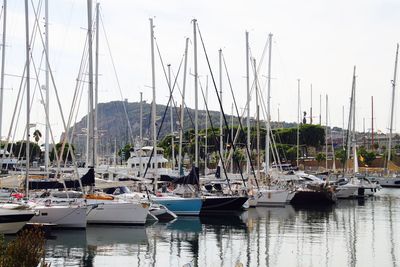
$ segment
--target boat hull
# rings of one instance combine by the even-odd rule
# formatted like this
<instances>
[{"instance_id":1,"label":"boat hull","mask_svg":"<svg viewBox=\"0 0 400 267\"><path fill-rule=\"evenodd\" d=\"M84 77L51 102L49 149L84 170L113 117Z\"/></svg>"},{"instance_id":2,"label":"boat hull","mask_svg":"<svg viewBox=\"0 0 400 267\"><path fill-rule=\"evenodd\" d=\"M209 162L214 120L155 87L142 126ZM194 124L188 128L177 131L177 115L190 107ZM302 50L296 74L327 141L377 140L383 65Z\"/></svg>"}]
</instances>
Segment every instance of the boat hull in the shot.
<instances>
[{"instance_id":1,"label":"boat hull","mask_svg":"<svg viewBox=\"0 0 400 267\"><path fill-rule=\"evenodd\" d=\"M184 216L186 215L191 216L195 216L200 214L200 211L203 204L203 200L200 198L194 198L164 197L152 197L152 200L156 203L163 205L178 216Z\"/></svg>"},{"instance_id":2,"label":"boat hull","mask_svg":"<svg viewBox=\"0 0 400 267\"><path fill-rule=\"evenodd\" d=\"M290 203L294 205L331 205L335 203L336 203L336 196L333 192L327 191L297 191Z\"/></svg>"},{"instance_id":3,"label":"boat hull","mask_svg":"<svg viewBox=\"0 0 400 267\"><path fill-rule=\"evenodd\" d=\"M86 206L71 206L61 205L59 206L36 206L32 208L36 211L36 213L29 222L35 224L49 224L56 228L71 228L82 229L86 228L87 223L86 216Z\"/></svg>"},{"instance_id":4,"label":"boat hull","mask_svg":"<svg viewBox=\"0 0 400 267\"><path fill-rule=\"evenodd\" d=\"M376 178L375 180L380 183L378 184L383 187L396 188L400 188L400 178Z\"/></svg>"},{"instance_id":5,"label":"boat hull","mask_svg":"<svg viewBox=\"0 0 400 267\"><path fill-rule=\"evenodd\" d=\"M263 190L258 193L257 198L257 206L282 206L286 205L288 198L290 194L290 191L286 190Z\"/></svg>"},{"instance_id":6,"label":"boat hull","mask_svg":"<svg viewBox=\"0 0 400 267\"><path fill-rule=\"evenodd\" d=\"M144 225L146 222L147 216L149 209L149 204L137 202L138 203L130 202L110 202L98 200L91 200L87 199L89 207L87 214L87 220L88 224L104 224L127 225Z\"/></svg>"},{"instance_id":7,"label":"boat hull","mask_svg":"<svg viewBox=\"0 0 400 267\"><path fill-rule=\"evenodd\" d=\"M246 202L248 199L248 197L228 196L206 196L205 195L203 204L201 209L201 213L218 212L235 212L243 210L243 206Z\"/></svg>"},{"instance_id":8,"label":"boat hull","mask_svg":"<svg viewBox=\"0 0 400 267\"><path fill-rule=\"evenodd\" d=\"M32 212L13 210L7 211L9 210L4 210L2 209L0 214L0 233L5 234L14 234L18 232L34 215L34 213Z\"/></svg>"}]
</instances>

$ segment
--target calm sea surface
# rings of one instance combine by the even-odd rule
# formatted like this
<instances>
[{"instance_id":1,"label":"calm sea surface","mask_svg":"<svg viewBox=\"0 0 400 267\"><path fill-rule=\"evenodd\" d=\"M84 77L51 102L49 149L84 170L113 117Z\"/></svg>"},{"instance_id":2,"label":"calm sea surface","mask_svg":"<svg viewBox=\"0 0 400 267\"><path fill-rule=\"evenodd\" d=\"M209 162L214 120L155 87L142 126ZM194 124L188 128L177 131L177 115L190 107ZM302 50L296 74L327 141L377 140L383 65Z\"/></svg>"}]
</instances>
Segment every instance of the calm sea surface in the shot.
<instances>
[{"instance_id":1,"label":"calm sea surface","mask_svg":"<svg viewBox=\"0 0 400 267\"><path fill-rule=\"evenodd\" d=\"M54 266L185 266L239 266L400 266L400 189L383 189L375 197L364 200L340 200L335 206L325 209L296 209L289 205L284 208L253 208L237 215L215 217L183 217L171 223L158 223L144 227L125 227L91 226L81 231L53 231L54 238L47 241L46 253L47 261Z\"/></svg>"}]
</instances>

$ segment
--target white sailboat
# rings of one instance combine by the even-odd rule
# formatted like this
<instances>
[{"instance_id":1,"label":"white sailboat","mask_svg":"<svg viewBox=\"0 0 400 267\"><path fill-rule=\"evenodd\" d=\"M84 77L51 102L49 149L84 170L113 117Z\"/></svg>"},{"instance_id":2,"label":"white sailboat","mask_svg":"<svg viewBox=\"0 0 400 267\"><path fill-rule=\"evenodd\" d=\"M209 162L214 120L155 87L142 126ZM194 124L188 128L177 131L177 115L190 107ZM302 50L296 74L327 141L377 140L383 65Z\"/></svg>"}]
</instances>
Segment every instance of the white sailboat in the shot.
<instances>
[{"instance_id":1,"label":"white sailboat","mask_svg":"<svg viewBox=\"0 0 400 267\"><path fill-rule=\"evenodd\" d=\"M19 204L2 204L0 207L0 234L14 234L24 227L27 222L34 216L34 211L28 209L24 206Z\"/></svg>"}]
</instances>

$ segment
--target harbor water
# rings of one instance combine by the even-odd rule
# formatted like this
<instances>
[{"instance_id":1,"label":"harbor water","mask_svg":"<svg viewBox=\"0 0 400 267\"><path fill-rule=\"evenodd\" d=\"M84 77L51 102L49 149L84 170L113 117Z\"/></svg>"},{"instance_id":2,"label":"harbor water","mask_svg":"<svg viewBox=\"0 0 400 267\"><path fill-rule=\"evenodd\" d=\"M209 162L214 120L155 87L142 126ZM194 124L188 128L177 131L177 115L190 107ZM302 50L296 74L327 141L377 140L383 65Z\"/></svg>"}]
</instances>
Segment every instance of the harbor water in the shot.
<instances>
[{"instance_id":1,"label":"harbor water","mask_svg":"<svg viewBox=\"0 0 400 267\"><path fill-rule=\"evenodd\" d=\"M196 217L180 217L171 223L157 223L143 227L90 226L85 230L53 231L52 236L46 243L46 262L50 262L52 267L57 266L266 266L400 266L400 189L383 189L373 197L363 200L339 200L337 204L329 208L313 207L298 208L288 205L284 207L262 207L252 208L239 214Z\"/></svg>"}]
</instances>

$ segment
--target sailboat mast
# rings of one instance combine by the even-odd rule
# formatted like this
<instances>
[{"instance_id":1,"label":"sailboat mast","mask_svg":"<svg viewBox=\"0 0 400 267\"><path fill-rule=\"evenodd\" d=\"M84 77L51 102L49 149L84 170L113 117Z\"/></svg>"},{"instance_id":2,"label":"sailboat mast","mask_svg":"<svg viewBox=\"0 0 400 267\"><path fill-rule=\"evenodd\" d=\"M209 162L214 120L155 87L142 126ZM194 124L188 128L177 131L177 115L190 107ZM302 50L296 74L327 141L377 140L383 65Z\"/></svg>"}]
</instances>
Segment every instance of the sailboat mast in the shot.
<instances>
[{"instance_id":1,"label":"sailboat mast","mask_svg":"<svg viewBox=\"0 0 400 267\"><path fill-rule=\"evenodd\" d=\"M92 0L88 0L87 3L88 9L87 7L88 17L88 50L89 56L88 54L89 75L88 79L89 85L89 115L88 113L89 119L89 152L88 150L89 156L89 165L94 167L96 160L95 162L94 139L94 113L93 106L94 108L93 97L93 68L92 35Z\"/></svg>"},{"instance_id":2,"label":"sailboat mast","mask_svg":"<svg viewBox=\"0 0 400 267\"><path fill-rule=\"evenodd\" d=\"M139 178L142 174L142 169L143 171L142 162L142 155L141 151L143 144L143 94L144 93L140 92L140 111L139 128L139 146L140 150L139 157Z\"/></svg>"},{"instance_id":3,"label":"sailboat mast","mask_svg":"<svg viewBox=\"0 0 400 267\"><path fill-rule=\"evenodd\" d=\"M270 148L270 125L271 119L270 110L271 80L271 63L272 57L271 59L272 53L272 33L269 33L269 53L268 68L267 89L267 121L266 134L265 155L265 174L267 174L269 170L270 164L270 152L269 154Z\"/></svg>"},{"instance_id":4,"label":"sailboat mast","mask_svg":"<svg viewBox=\"0 0 400 267\"><path fill-rule=\"evenodd\" d=\"M373 96L371 96L371 148L374 149L374 110L373 105L374 107L373 102Z\"/></svg>"},{"instance_id":5,"label":"sailboat mast","mask_svg":"<svg viewBox=\"0 0 400 267\"><path fill-rule=\"evenodd\" d=\"M205 150L204 167L204 175L206 175L208 174L207 170L208 170L207 166L208 152L208 121L207 112L205 112ZM205 101L208 102L208 76L207 78L206 93L205 97ZM205 111L206 109L206 104L204 109Z\"/></svg>"},{"instance_id":6,"label":"sailboat mast","mask_svg":"<svg viewBox=\"0 0 400 267\"><path fill-rule=\"evenodd\" d=\"M223 117L222 110L220 110L220 150L220 154L223 159L224 151L224 145L223 122ZM223 85L222 78L222 49L219 49L219 76L220 96L221 106L222 104L222 83ZM221 160L223 160L222 158Z\"/></svg>"},{"instance_id":7,"label":"sailboat mast","mask_svg":"<svg viewBox=\"0 0 400 267\"><path fill-rule=\"evenodd\" d=\"M312 84L310 84L310 124L314 123L313 122L313 112L312 114L313 109L312 104L313 100L312 102L313 98L313 91Z\"/></svg>"},{"instance_id":8,"label":"sailboat mast","mask_svg":"<svg viewBox=\"0 0 400 267\"><path fill-rule=\"evenodd\" d=\"M394 72L394 76L392 82L392 94L391 111L391 115L389 132L389 136L388 153L388 164L391 159L391 149L392 141L393 123L394 110L395 98L396 81L397 75L397 68L398 56L399 44L397 44L396 53L395 63Z\"/></svg>"},{"instance_id":9,"label":"sailboat mast","mask_svg":"<svg viewBox=\"0 0 400 267\"><path fill-rule=\"evenodd\" d=\"M256 124L257 146L257 178L260 179L260 130L259 111L258 87L257 72L256 63L256 59L253 58L254 72L255 85L256 97Z\"/></svg>"},{"instance_id":10,"label":"sailboat mast","mask_svg":"<svg viewBox=\"0 0 400 267\"><path fill-rule=\"evenodd\" d=\"M326 119L325 136L325 165L326 171L328 168L328 96L326 93Z\"/></svg>"},{"instance_id":11,"label":"sailboat mast","mask_svg":"<svg viewBox=\"0 0 400 267\"><path fill-rule=\"evenodd\" d=\"M233 138L234 134L234 127L233 129L234 123L234 105L232 102L231 115L232 113L231 120L231 135ZM233 173L233 156L231 157L230 166L230 172ZM234 149L232 147L232 145L230 149Z\"/></svg>"},{"instance_id":12,"label":"sailboat mast","mask_svg":"<svg viewBox=\"0 0 400 267\"><path fill-rule=\"evenodd\" d=\"M5 52L6 44L5 46L6 38L6 27L7 7L7 0L4 0L3 5L3 26L2 47L2 55L1 70L1 74L0 95L0 140L2 137L2 130L3 112L4 92L4 85L5 57Z\"/></svg>"},{"instance_id":13,"label":"sailboat mast","mask_svg":"<svg viewBox=\"0 0 400 267\"><path fill-rule=\"evenodd\" d=\"M193 37L194 57L194 78L195 98L195 167L199 167L198 160L198 131L198 76L197 55L197 20L193 18Z\"/></svg>"},{"instance_id":14,"label":"sailboat mast","mask_svg":"<svg viewBox=\"0 0 400 267\"><path fill-rule=\"evenodd\" d=\"M319 125L322 125L322 120L321 122L322 118L321 114L322 110L322 97L320 93L319 98Z\"/></svg>"},{"instance_id":15,"label":"sailboat mast","mask_svg":"<svg viewBox=\"0 0 400 267\"><path fill-rule=\"evenodd\" d=\"M49 25L48 18L49 20L48 7L48 0L46 0L45 3L45 55L47 58L45 66L45 87L46 91L45 110L46 114L45 133L45 169L46 173L48 172L49 162L49 134L50 136L49 129L49 121L50 121L48 117L49 115L49 90L50 92L49 83Z\"/></svg>"},{"instance_id":16,"label":"sailboat mast","mask_svg":"<svg viewBox=\"0 0 400 267\"><path fill-rule=\"evenodd\" d=\"M27 99L26 103L27 103L26 109L27 107L26 114L27 115L26 122L26 177L26 196L28 199L29 195L29 176L30 148L29 138L30 134L30 49L29 26L29 17L28 4L28 0L25 0L25 20L26 42L26 46L25 44L26 52L26 87Z\"/></svg>"},{"instance_id":17,"label":"sailboat mast","mask_svg":"<svg viewBox=\"0 0 400 267\"><path fill-rule=\"evenodd\" d=\"M297 166L299 166L299 147L300 129L300 79L297 79L298 89L298 99L297 116L297 138L296 161Z\"/></svg>"},{"instance_id":18,"label":"sailboat mast","mask_svg":"<svg viewBox=\"0 0 400 267\"><path fill-rule=\"evenodd\" d=\"M172 169L176 168L175 167L175 155L174 132L174 128L173 109L174 104L173 106L174 101L172 97L171 98L170 117L171 136L171 144L172 152L171 150L172 156ZM170 91L172 92L171 81L171 64L169 64L167 65L168 69L168 83Z\"/></svg>"},{"instance_id":19,"label":"sailboat mast","mask_svg":"<svg viewBox=\"0 0 400 267\"><path fill-rule=\"evenodd\" d=\"M153 143L154 165L154 172L155 170L154 177L155 179L154 184L156 190L157 188L158 165L157 158L158 160L157 151L157 139L156 118L156 103L155 72L155 68L154 47L154 29L153 20L154 19L150 18L150 22L151 42L151 59L152 81L152 94L153 98L152 105L152 123Z\"/></svg>"},{"instance_id":20,"label":"sailboat mast","mask_svg":"<svg viewBox=\"0 0 400 267\"><path fill-rule=\"evenodd\" d=\"M180 121L179 125L180 129L179 136L179 145L178 164L178 171L181 175L182 165L182 155L183 135L184 114L185 106L185 96L186 82L187 66L188 46L189 38L186 38L185 45L185 54L183 79L182 94L181 106L180 115Z\"/></svg>"},{"instance_id":21,"label":"sailboat mast","mask_svg":"<svg viewBox=\"0 0 400 267\"><path fill-rule=\"evenodd\" d=\"M248 151L251 151L251 144L250 139L251 141L250 116L250 95L249 72L249 34L246 30L245 34L246 40L246 78L247 98L247 104L246 102L247 108L247 118L246 122L247 130L247 145ZM247 159L247 174L249 178L250 176L250 163L251 159L249 154L248 152Z\"/></svg>"},{"instance_id":22,"label":"sailboat mast","mask_svg":"<svg viewBox=\"0 0 400 267\"><path fill-rule=\"evenodd\" d=\"M100 3L96 3L96 24L95 55L95 78L94 99L95 103L94 116L94 139L93 143L94 147L93 152L94 150L94 167L97 167L97 163L98 143L99 138L98 123L98 87L99 65L99 7Z\"/></svg>"}]
</instances>

